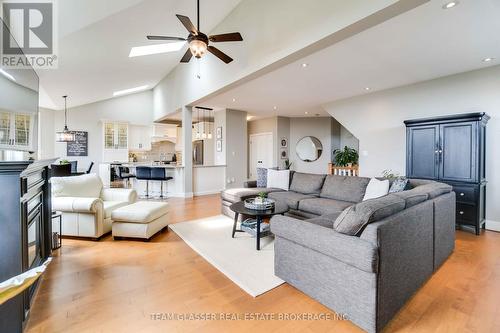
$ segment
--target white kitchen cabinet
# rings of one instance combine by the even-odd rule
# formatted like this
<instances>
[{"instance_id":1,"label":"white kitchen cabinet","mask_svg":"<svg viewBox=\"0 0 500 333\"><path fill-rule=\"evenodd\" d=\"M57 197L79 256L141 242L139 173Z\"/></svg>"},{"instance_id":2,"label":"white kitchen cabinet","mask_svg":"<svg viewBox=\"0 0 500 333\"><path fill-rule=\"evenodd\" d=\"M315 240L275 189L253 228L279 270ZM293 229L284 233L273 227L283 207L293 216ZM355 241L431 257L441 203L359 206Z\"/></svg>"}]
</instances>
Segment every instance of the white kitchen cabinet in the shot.
<instances>
[{"instance_id":1,"label":"white kitchen cabinet","mask_svg":"<svg viewBox=\"0 0 500 333\"><path fill-rule=\"evenodd\" d=\"M151 150L152 146L152 135L151 126L130 125L129 130L129 151L147 151Z\"/></svg>"},{"instance_id":2,"label":"white kitchen cabinet","mask_svg":"<svg viewBox=\"0 0 500 333\"><path fill-rule=\"evenodd\" d=\"M154 124L152 127L153 132L152 135L154 137L175 137L176 135L176 128L171 125L161 124Z\"/></svg>"},{"instance_id":3,"label":"white kitchen cabinet","mask_svg":"<svg viewBox=\"0 0 500 333\"><path fill-rule=\"evenodd\" d=\"M103 121L103 161L108 162L118 161L121 162L128 162L128 153L129 127L127 123L119 122Z\"/></svg>"},{"instance_id":4,"label":"white kitchen cabinet","mask_svg":"<svg viewBox=\"0 0 500 333\"><path fill-rule=\"evenodd\" d=\"M0 111L0 149L22 150L27 151L33 150L34 115L30 114L4 112Z\"/></svg>"}]
</instances>

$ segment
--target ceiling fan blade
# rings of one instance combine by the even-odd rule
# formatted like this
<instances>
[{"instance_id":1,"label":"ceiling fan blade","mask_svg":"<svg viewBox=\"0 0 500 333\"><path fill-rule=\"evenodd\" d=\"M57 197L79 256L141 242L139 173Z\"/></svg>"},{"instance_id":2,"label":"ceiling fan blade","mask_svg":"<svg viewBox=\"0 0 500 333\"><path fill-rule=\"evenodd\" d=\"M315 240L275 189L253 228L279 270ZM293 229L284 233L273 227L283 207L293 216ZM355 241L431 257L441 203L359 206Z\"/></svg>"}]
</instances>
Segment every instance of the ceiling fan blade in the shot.
<instances>
[{"instance_id":1,"label":"ceiling fan blade","mask_svg":"<svg viewBox=\"0 0 500 333\"><path fill-rule=\"evenodd\" d=\"M208 51L210 52L227 64L234 60L233 59L218 49L212 46L208 46Z\"/></svg>"},{"instance_id":2,"label":"ceiling fan blade","mask_svg":"<svg viewBox=\"0 0 500 333\"><path fill-rule=\"evenodd\" d=\"M215 35L210 36L209 39L212 42L226 42L239 41L243 41L243 39L240 33L238 32L234 32L236 33L230 33Z\"/></svg>"},{"instance_id":3,"label":"ceiling fan blade","mask_svg":"<svg viewBox=\"0 0 500 333\"><path fill-rule=\"evenodd\" d=\"M147 37L148 40L162 40L179 41L186 41L187 39L179 37L160 36L155 36L149 35Z\"/></svg>"},{"instance_id":4,"label":"ceiling fan blade","mask_svg":"<svg viewBox=\"0 0 500 333\"><path fill-rule=\"evenodd\" d=\"M192 54L190 49L188 48L185 53L180 62L183 63L188 63L192 57Z\"/></svg>"},{"instance_id":5,"label":"ceiling fan blade","mask_svg":"<svg viewBox=\"0 0 500 333\"><path fill-rule=\"evenodd\" d=\"M198 33L198 31L191 21L189 17L177 14L177 17L188 31L193 35L197 35Z\"/></svg>"}]
</instances>

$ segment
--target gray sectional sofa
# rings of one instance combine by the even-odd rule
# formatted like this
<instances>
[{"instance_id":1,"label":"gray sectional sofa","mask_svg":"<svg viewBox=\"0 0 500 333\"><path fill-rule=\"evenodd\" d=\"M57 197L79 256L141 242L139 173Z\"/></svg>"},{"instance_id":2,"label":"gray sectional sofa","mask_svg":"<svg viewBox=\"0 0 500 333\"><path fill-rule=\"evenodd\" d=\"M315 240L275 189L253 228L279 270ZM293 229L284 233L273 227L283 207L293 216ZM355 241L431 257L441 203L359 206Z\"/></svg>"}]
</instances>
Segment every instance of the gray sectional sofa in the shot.
<instances>
[{"instance_id":1,"label":"gray sectional sofa","mask_svg":"<svg viewBox=\"0 0 500 333\"><path fill-rule=\"evenodd\" d=\"M222 193L222 212L230 217L234 216L229 208L229 204L254 196L263 191L275 200L286 203L290 209L286 216L274 216L271 221L271 230L275 237L275 274L287 282L338 313L344 314L350 320L368 332L379 332L391 319L421 285L425 283L453 251L455 238L455 194L449 185L425 180L409 180L409 190L386 195L380 198L361 201L370 178L332 176L295 173L291 176L290 191L255 187L255 182L248 182L245 189L229 189Z\"/></svg>"}]
</instances>

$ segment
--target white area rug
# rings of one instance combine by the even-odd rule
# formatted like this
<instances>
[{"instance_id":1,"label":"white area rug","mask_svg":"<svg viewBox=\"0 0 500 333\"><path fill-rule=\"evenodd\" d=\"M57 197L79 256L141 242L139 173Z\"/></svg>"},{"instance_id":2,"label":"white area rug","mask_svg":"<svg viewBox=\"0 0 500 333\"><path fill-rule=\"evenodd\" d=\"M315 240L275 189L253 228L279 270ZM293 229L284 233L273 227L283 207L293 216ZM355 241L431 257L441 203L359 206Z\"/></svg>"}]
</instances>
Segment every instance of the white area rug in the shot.
<instances>
[{"instance_id":1,"label":"white area rug","mask_svg":"<svg viewBox=\"0 0 500 333\"><path fill-rule=\"evenodd\" d=\"M254 297L262 294L284 283L285 282L274 275L274 237L267 237L261 238L261 251L256 251L256 240L246 233L235 233L235 239L231 238L233 220L225 216L222 215L203 219L173 224L168 227L178 235L193 249L246 292Z\"/></svg>"}]
</instances>

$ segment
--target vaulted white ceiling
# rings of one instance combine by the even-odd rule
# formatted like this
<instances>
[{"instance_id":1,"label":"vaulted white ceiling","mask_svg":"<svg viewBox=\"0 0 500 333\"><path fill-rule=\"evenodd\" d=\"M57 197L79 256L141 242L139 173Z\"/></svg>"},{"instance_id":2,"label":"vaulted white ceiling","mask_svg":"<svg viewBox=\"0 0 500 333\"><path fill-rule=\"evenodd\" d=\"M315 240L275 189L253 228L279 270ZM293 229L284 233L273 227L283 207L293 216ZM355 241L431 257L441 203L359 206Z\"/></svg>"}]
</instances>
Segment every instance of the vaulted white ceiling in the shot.
<instances>
[{"instance_id":1,"label":"vaulted white ceiling","mask_svg":"<svg viewBox=\"0 0 500 333\"><path fill-rule=\"evenodd\" d=\"M320 106L332 101L454 74L494 65L500 64L500 1L492 0L462 0L457 7L446 10L442 8L446 1L434 0L336 44L209 99L202 100L203 106L222 107L244 110L259 117L275 115L300 116L319 114L328 115ZM490 62L482 62L487 57L496 58ZM304 62L308 67L301 67Z\"/></svg>"},{"instance_id":2,"label":"vaulted white ceiling","mask_svg":"<svg viewBox=\"0 0 500 333\"><path fill-rule=\"evenodd\" d=\"M58 55L59 67L54 70L38 70L41 85L40 102L42 107L61 109L63 104L62 95L68 94L70 107L111 98L114 91L145 85L152 88L173 68L177 65L187 46L176 52L133 58L128 57L131 47L149 45L159 42L150 42L144 37L149 34L155 34L186 37L187 33L174 14L184 14L196 22L196 0L64 0L58 1L59 49ZM226 16L230 13L241 0L201 0L201 31L210 31Z\"/></svg>"}]
</instances>

